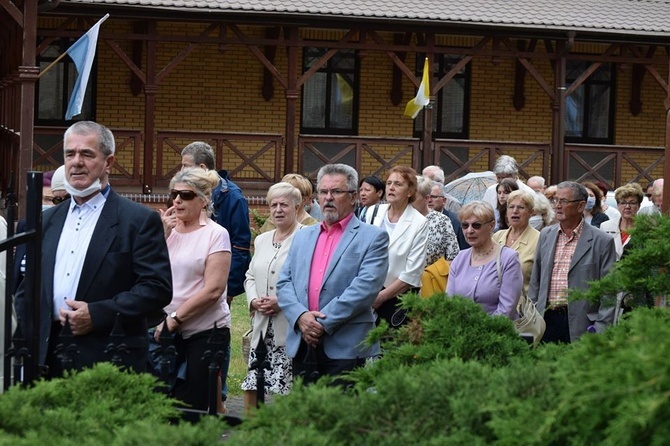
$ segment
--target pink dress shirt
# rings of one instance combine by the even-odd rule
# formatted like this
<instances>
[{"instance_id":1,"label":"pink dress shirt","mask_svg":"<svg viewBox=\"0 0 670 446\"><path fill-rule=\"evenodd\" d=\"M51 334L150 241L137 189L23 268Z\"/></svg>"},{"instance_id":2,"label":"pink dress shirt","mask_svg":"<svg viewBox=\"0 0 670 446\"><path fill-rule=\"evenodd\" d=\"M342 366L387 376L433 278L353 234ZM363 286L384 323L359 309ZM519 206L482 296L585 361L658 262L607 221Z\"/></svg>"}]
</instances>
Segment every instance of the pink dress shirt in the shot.
<instances>
[{"instance_id":1,"label":"pink dress shirt","mask_svg":"<svg viewBox=\"0 0 670 446\"><path fill-rule=\"evenodd\" d=\"M353 217L353 212L350 215L336 223L329 229L323 221L321 224L321 230L315 248L310 270L308 295L309 311L319 311L319 297L325 274L327 268L347 225Z\"/></svg>"}]
</instances>

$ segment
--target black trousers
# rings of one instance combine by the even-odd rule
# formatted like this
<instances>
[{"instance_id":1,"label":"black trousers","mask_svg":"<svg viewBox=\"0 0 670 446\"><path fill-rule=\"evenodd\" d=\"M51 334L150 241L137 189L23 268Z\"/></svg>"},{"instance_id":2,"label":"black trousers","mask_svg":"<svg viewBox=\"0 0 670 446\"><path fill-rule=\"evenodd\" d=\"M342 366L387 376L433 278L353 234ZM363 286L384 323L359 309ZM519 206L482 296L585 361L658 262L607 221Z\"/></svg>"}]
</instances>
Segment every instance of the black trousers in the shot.
<instances>
[{"instance_id":1,"label":"black trousers","mask_svg":"<svg viewBox=\"0 0 670 446\"><path fill-rule=\"evenodd\" d=\"M565 306L554 309L549 309L545 311L544 316L546 327L544 335L541 342L552 343L571 343L568 318L568 307Z\"/></svg>"},{"instance_id":2,"label":"black trousers","mask_svg":"<svg viewBox=\"0 0 670 446\"><path fill-rule=\"evenodd\" d=\"M314 383L322 376L338 376L343 374L365 364L365 358L345 359L332 359L327 356L321 345L315 348L308 346L302 339L298 351L292 362L293 372L294 379L300 377L306 385ZM333 386L345 386L349 383L343 378L338 378L333 381Z\"/></svg>"},{"instance_id":3,"label":"black trousers","mask_svg":"<svg viewBox=\"0 0 670 446\"><path fill-rule=\"evenodd\" d=\"M186 380L175 385L173 396L186 404L192 409L207 410L209 406L209 391L217 392L216 387L210 390L209 367L213 357L210 355L217 352L210 352L209 358L205 359L205 353L211 349L208 341L212 333L212 329L192 335L187 340L177 336L175 340L179 357L183 355L186 362ZM225 355L229 355L230 335L229 327L217 328L224 342L221 350ZM224 383L226 376L220 377ZM180 363L180 357L176 361Z\"/></svg>"}]
</instances>

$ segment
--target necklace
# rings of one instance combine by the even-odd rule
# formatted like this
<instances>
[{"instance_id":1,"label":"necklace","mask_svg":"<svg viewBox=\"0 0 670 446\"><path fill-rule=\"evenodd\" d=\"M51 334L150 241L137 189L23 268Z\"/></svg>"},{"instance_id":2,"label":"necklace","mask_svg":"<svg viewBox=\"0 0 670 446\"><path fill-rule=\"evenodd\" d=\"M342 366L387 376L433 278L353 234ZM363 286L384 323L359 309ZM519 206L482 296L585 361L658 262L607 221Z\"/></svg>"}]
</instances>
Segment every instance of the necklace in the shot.
<instances>
[{"instance_id":1,"label":"necklace","mask_svg":"<svg viewBox=\"0 0 670 446\"><path fill-rule=\"evenodd\" d=\"M289 230L286 234L282 234L280 235L276 229L273 235L273 237L272 244L275 249L277 249L281 248L282 244L282 242L286 240L293 232L297 225L297 221Z\"/></svg>"},{"instance_id":2,"label":"necklace","mask_svg":"<svg viewBox=\"0 0 670 446\"><path fill-rule=\"evenodd\" d=\"M495 243L492 243L490 248L484 253L483 254L475 251L473 247L473 251L472 256L474 260L475 259L482 260L488 258L489 256L493 251L495 247Z\"/></svg>"},{"instance_id":3,"label":"necklace","mask_svg":"<svg viewBox=\"0 0 670 446\"><path fill-rule=\"evenodd\" d=\"M514 237L513 237L511 232L509 232L507 238L507 242L511 245L513 244L520 238L521 234L519 234Z\"/></svg>"}]
</instances>

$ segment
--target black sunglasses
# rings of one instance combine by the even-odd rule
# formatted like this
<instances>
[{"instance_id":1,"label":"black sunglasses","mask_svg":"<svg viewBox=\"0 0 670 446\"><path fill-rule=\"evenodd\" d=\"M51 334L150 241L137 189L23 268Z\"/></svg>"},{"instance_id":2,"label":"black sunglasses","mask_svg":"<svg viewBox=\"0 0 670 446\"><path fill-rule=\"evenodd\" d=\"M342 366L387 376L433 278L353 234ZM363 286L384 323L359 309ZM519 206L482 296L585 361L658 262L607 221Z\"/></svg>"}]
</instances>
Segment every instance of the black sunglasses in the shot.
<instances>
[{"instance_id":1,"label":"black sunglasses","mask_svg":"<svg viewBox=\"0 0 670 446\"><path fill-rule=\"evenodd\" d=\"M179 195L183 201L188 201L192 200L197 196L196 192L185 190L171 190L170 195L170 196L174 201Z\"/></svg>"},{"instance_id":2,"label":"black sunglasses","mask_svg":"<svg viewBox=\"0 0 670 446\"><path fill-rule=\"evenodd\" d=\"M491 223L494 220L492 220L485 223L477 222L475 222L471 224L465 222L461 222L462 229L465 230L469 229L470 225L474 230L479 230L481 229L483 225Z\"/></svg>"},{"instance_id":3,"label":"black sunglasses","mask_svg":"<svg viewBox=\"0 0 670 446\"><path fill-rule=\"evenodd\" d=\"M57 205L70 198L70 196L69 194L62 197L58 196L51 198L52 203L55 205Z\"/></svg>"}]
</instances>

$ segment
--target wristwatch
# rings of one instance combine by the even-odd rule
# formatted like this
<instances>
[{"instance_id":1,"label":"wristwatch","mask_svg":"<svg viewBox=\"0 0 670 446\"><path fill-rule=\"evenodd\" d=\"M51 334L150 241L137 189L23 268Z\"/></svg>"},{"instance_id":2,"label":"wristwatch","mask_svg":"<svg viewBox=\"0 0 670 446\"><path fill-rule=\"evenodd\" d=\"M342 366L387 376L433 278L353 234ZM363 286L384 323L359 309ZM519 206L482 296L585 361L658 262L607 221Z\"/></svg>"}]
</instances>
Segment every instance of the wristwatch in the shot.
<instances>
[{"instance_id":1,"label":"wristwatch","mask_svg":"<svg viewBox=\"0 0 670 446\"><path fill-rule=\"evenodd\" d=\"M170 314L170 317L176 321L177 323L177 324L181 325L183 323L178 317L176 311L175 311Z\"/></svg>"}]
</instances>

